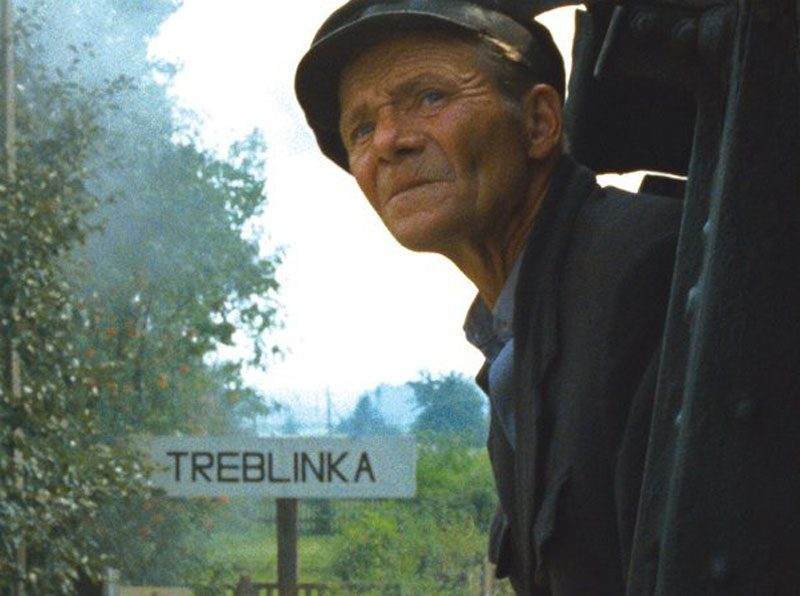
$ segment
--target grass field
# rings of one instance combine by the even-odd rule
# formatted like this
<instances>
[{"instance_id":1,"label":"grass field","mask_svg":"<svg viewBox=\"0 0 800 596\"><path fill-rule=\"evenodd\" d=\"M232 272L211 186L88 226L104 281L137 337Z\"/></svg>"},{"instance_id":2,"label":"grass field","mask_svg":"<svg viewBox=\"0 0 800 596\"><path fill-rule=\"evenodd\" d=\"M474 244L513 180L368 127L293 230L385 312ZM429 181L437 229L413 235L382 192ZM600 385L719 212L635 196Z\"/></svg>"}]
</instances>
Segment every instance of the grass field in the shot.
<instances>
[{"instance_id":1,"label":"grass field","mask_svg":"<svg viewBox=\"0 0 800 596\"><path fill-rule=\"evenodd\" d=\"M209 536L215 561L231 566L241 575L247 574L255 581L277 581L277 546L274 525L273 527L253 528L242 531L226 531L221 529L214 532ZM323 581L329 578L327 571L329 567L334 536L300 536L298 543L299 574L301 581Z\"/></svg>"},{"instance_id":2,"label":"grass field","mask_svg":"<svg viewBox=\"0 0 800 596\"><path fill-rule=\"evenodd\" d=\"M235 570L237 575L249 575L253 581L277 581L277 547L274 526L260 529L251 529L240 531L219 529L211 533L209 537L216 561L230 566ZM329 570L336 536L300 536L298 544L300 580L304 582L317 582L328 583L332 578ZM510 596L512 591L506 580L495 584L491 593L497 596ZM458 596L482 593L477 588L472 592L459 591Z\"/></svg>"}]
</instances>

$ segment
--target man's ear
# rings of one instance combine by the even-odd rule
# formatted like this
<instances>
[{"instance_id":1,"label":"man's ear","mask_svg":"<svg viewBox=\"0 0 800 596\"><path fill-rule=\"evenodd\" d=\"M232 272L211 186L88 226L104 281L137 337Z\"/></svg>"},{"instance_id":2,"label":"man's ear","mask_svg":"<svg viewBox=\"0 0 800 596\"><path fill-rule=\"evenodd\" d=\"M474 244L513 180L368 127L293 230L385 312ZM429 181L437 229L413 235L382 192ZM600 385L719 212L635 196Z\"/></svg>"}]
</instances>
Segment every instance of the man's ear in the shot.
<instances>
[{"instance_id":1,"label":"man's ear","mask_svg":"<svg viewBox=\"0 0 800 596\"><path fill-rule=\"evenodd\" d=\"M537 160L547 159L560 144L562 135L563 117L562 101L558 93L552 86L545 84L537 84L528 90L523 97L522 105L524 122L528 141L528 157Z\"/></svg>"}]
</instances>

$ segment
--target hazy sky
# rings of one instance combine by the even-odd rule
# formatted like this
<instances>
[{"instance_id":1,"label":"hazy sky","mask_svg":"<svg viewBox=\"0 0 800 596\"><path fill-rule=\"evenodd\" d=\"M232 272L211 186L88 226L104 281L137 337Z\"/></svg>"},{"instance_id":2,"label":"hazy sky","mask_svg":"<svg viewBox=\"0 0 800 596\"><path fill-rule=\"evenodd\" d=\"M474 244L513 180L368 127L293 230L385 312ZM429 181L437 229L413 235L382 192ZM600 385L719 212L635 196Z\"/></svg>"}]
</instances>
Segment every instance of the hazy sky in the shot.
<instances>
[{"instance_id":1,"label":"hazy sky","mask_svg":"<svg viewBox=\"0 0 800 596\"><path fill-rule=\"evenodd\" d=\"M279 271L285 328L274 333L274 340L286 350L286 357L254 381L263 391L320 394L328 387L336 397L348 399L380 383L401 383L416 377L421 368L440 373L455 370L473 375L482 360L477 351L466 344L460 327L475 290L450 263L436 255L413 254L395 244L348 175L321 156L297 106L292 89L294 70L318 26L341 0L305 0L279 3L265 0L185 0L182 8L166 23L151 49L154 56L183 65L172 90L182 106L199 113L207 142L223 145L255 128L261 128L267 143L267 207L263 221L265 251L277 245L285 246L285 260ZM571 41L572 9L561 10L544 18L564 51Z\"/></svg>"}]
</instances>

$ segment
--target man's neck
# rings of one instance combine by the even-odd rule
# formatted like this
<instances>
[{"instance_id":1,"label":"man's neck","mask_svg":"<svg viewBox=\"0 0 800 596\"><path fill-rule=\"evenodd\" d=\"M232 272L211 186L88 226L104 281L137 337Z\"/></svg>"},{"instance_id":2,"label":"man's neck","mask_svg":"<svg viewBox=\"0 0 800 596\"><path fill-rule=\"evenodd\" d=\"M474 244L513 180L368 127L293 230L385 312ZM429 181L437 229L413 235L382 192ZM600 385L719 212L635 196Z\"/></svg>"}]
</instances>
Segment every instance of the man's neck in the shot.
<instances>
[{"instance_id":1,"label":"man's neck","mask_svg":"<svg viewBox=\"0 0 800 596\"><path fill-rule=\"evenodd\" d=\"M500 222L498 233L463 246L459 251L446 255L474 284L485 303L493 310L502 289L524 247L550 185L550 180L554 168L551 164L546 173L536 177L530 184L526 199L517 211L509 216L505 222Z\"/></svg>"}]
</instances>

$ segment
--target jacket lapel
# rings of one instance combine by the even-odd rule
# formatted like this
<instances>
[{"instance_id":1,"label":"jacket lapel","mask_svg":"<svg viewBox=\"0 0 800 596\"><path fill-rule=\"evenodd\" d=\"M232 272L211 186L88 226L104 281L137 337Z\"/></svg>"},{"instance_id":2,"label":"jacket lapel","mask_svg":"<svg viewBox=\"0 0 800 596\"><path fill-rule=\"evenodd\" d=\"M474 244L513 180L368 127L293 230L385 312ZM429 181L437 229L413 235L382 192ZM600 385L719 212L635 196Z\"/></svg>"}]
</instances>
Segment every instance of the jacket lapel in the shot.
<instances>
[{"instance_id":1,"label":"jacket lapel","mask_svg":"<svg viewBox=\"0 0 800 596\"><path fill-rule=\"evenodd\" d=\"M516 443L514 462L514 502L512 528L515 547L524 568L520 575L525 584L522 593L531 594L534 588L534 550L532 544L533 523L540 506L544 483L542 458L547 429L541 424L544 401L544 380L558 350L558 321L559 281L574 221L584 201L597 187L594 174L565 154L557 165L546 197L526 245L516 292L514 322L515 360L514 364Z\"/></svg>"}]
</instances>

